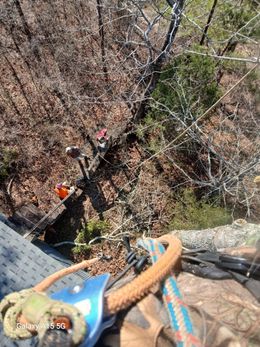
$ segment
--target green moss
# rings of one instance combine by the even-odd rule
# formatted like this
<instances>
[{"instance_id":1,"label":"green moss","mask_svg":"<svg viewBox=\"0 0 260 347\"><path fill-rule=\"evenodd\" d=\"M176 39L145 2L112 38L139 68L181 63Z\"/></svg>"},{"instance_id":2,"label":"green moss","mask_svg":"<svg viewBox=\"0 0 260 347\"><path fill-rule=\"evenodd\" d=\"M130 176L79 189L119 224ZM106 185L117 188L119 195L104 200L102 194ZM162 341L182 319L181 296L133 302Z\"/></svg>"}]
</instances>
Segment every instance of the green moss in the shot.
<instances>
[{"instance_id":1,"label":"green moss","mask_svg":"<svg viewBox=\"0 0 260 347\"><path fill-rule=\"evenodd\" d=\"M202 201L197 201L196 197L192 189L184 189L178 197L177 201L174 208L174 216L173 220L169 223L169 228L177 230L186 229L198 230L223 225L230 224L232 220L231 216L227 210L219 206Z\"/></svg>"}]
</instances>

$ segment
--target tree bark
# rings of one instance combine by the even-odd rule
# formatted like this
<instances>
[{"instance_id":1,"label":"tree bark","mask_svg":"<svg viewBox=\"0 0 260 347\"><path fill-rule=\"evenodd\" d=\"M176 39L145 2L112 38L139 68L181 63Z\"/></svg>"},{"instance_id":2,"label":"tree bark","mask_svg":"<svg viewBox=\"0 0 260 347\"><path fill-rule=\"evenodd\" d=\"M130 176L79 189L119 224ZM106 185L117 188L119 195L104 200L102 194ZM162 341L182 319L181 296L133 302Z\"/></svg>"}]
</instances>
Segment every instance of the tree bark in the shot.
<instances>
[{"instance_id":1,"label":"tree bark","mask_svg":"<svg viewBox=\"0 0 260 347\"><path fill-rule=\"evenodd\" d=\"M101 47L101 54L102 58L103 70L105 77L105 78L108 83L108 72L105 59L106 59L105 44L105 40L104 27L102 13L102 7L101 0L96 0L97 2L98 21L99 29L99 33L101 41L100 45Z\"/></svg>"},{"instance_id":2,"label":"tree bark","mask_svg":"<svg viewBox=\"0 0 260 347\"><path fill-rule=\"evenodd\" d=\"M212 7L210 11L206 26L205 27L203 33L203 34L200 41L200 45L203 45L209 28L210 24L214 14L217 3L217 0L214 0Z\"/></svg>"},{"instance_id":3,"label":"tree bark","mask_svg":"<svg viewBox=\"0 0 260 347\"><path fill-rule=\"evenodd\" d=\"M135 118L136 120L140 119L144 117L146 112L147 100L155 89L158 81L160 77L160 75L163 65L167 58L174 42L181 20L182 13L185 1L186 0L180 0L176 1L174 6L172 6L172 15L166 38L163 45L161 49L161 53L153 64L151 64L150 73L151 77L147 86L146 90L144 94L143 100L140 104ZM169 1L166 2L170 4Z\"/></svg>"},{"instance_id":4,"label":"tree bark","mask_svg":"<svg viewBox=\"0 0 260 347\"><path fill-rule=\"evenodd\" d=\"M14 0L14 3L17 9L19 15L21 19L23 26L25 35L27 36L29 42L31 43L32 41L33 36L30 29L28 24L27 22L24 14L19 0ZM33 52L37 60L40 61L40 57L38 49L35 45L33 48Z\"/></svg>"},{"instance_id":5,"label":"tree bark","mask_svg":"<svg viewBox=\"0 0 260 347\"><path fill-rule=\"evenodd\" d=\"M26 94L25 90L21 81L16 71L11 63L5 54L4 53L4 57L11 70L14 77L18 85L19 85L23 96L26 101L33 116L35 116L35 114L30 102Z\"/></svg>"},{"instance_id":6,"label":"tree bark","mask_svg":"<svg viewBox=\"0 0 260 347\"><path fill-rule=\"evenodd\" d=\"M25 18L21 5L19 0L14 0L14 3L16 7L20 17L23 25L24 31L29 41L33 40L32 39L32 37L31 30L30 32L29 26Z\"/></svg>"}]
</instances>

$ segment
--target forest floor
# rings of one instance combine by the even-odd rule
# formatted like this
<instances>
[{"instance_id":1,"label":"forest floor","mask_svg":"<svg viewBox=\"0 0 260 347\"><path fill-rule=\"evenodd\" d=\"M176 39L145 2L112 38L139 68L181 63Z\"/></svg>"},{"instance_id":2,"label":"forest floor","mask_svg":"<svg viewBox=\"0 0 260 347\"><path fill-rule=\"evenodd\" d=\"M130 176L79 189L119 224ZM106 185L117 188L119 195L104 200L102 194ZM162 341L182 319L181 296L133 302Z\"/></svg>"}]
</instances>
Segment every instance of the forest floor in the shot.
<instances>
[{"instance_id":1,"label":"forest floor","mask_svg":"<svg viewBox=\"0 0 260 347\"><path fill-rule=\"evenodd\" d=\"M71 204L62 218L54 225L53 232L46 238L51 243L66 241L74 241L82 227L89 220L104 220L110 222L105 234L109 234L118 229L123 231L130 225L130 234L134 235L135 225L141 228L140 217L142 213L146 217L152 211L149 227L143 226L148 232L149 236L155 237L164 231L171 214L168 200L172 197L171 187L176 186L182 181L182 175L177 169L173 167L161 156L152 162L148 161L144 166L143 161L147 154L134 132L122 143L111 148L97 170L81 193L78 199ZM68 123L60 125L57 119L54 124L44 123L37 126L28 127L23 124L23 120L14 121L15 132L10 132L10 122L0 121L1 131L0 139L3 144L14 143L13 148L22 148L24 153L31 158L25 166L26 157L20 157L20 163L18 169L12 178L11 195L15 208L28 202L37 201L39 208L47 213L58 201L53 189L56 183L66 181L73 185L80 174L78 165L65 156L65 147L71 145L79 145L92 159L96 148L95 133L104 123L108 129L108 134L118 138L122 137L122 131L129 120L129 112L126 107L121 105L106 111L105 116L102 110L96 107L94 112L84 124L86 131L85 136L75 127ZM109 263L103 262L93 267L91 273L96 274L108 271L114 274L123 269L125 262L125 251L119 243L106 241L92 246L87 255L82 254L78 255L72 254L71 247L63 246L59 250L77 262L86 257L90 258L101 252L112 257ZM211 113L211 117L205 124L204 130L210 135L221 123L221 115L235 113L239 104L239 114L241 121L247 113L248 105L252 105L253 96L248 91L241 96L237 94L227 97L222 105ZM214 140L229 148L235 140L229 133L234 125L232 119L226 123L226 132ZM221 89L226 90L237 82L241 76L231 73L225 73L221 81ZM188 174L193 172L194 164L190 158L179 158ZM0 199L0 210L6 214L10 213L3 199ZM126 218L132 218L131 223L124 226L122 224ZM246 144L245 148L250 151L250 145ZM130 202L125 198L130 195ZM151 195L151 186L153 191Z\"/></svg>"},{"instance_id":2,"label":"forest floor","mask_svg":"<svg viewBox=\"0 0 260 347\"><path fill-rule=\"evenodd\" d=\"M135 167L141 163L144 154L140 145L135 141L130 141L122 146L115 148L109 152L100 166L88 183L77 200L71 203L63 217L54 225L54 229L48 232L47 239L53 243L65 241L74 241L78 233L87 222L89 220L107 220L109 225L105 234L110 234L116 229L121 228L123 216L123 212L121 206L125 195L138 186L135 184L129 185L130 182L140 178L135 176ZM90 271L91 274L99 274L108 271L113 275L123 270L125 264L126 250L120 242L101 241L101 243L93 244L88 252L80 254L74 254L72 251L72 246L63 246L58 248L62 253L77 262L86 258L91 258L101 253L112 258L108 261L103 261L93 265ZM151 227L151 232L150 236L157 236L164 221L157 218ZM167 200L166 195L158 198L157 205L157 210L163 212L162 205L166 206ZM155 185L156 174L152 174L150 178L146 177L147 193L151 185ZM160 182L166 194L168 189L167 183ZM135 212L130 206L131 213L135 214ZM142 186L144 195L146 187Z\"/></svg>"}]
</instances>

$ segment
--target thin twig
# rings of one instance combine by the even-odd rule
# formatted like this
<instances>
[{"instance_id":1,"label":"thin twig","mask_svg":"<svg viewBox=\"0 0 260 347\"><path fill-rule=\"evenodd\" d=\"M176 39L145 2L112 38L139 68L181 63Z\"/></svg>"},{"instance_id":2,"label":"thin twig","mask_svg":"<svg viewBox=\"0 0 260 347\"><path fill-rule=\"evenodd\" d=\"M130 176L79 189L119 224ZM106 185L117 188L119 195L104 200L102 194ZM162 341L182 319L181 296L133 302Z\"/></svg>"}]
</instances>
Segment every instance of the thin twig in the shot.
<instances>
[{"instance_id":1,"label":"thin twig","mask_svg":"<svg viewBox=\"0 0 260 347\"><path fill-rule=\"evenodd\" d=\"M205 56L213 57L214 58L224 60L230 60L235 61L248 62L258 64L260 64L259 58L257 57L247 58L233 57L220 55L216 55L207 53L198 52L190 50L185 50L185 52L198 55Z\"/></svg>"}]
</instances>

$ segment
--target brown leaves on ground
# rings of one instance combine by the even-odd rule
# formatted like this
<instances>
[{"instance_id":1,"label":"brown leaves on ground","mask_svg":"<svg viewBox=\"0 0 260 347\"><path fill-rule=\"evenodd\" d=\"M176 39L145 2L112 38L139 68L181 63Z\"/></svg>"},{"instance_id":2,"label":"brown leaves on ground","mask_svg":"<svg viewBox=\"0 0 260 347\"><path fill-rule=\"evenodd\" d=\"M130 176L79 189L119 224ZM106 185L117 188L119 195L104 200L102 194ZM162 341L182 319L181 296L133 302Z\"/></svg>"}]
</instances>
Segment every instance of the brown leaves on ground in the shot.
<instances>
[{"instance_id":1,"label":"brown leaves on ground","mask_svg":"<svg viewBox=\"0 0 260 347\"><path fill-rule=\"evenodd\" d=\"M127 253L125 248L120 244L113 243L107 242L103 242L102 244L98 244L92 245L88 258L89 259L93 258L100 254L102 254L110 258L109 260L101 260L95 264L92 265L87 271L93 276L99 275L105 273L109 273L113 276L115 276L125 268L126 264L126 255ZM84 255L80 255L74 257L75 262L79 262L86 259Z\"/></svg>"}]
</instances>

